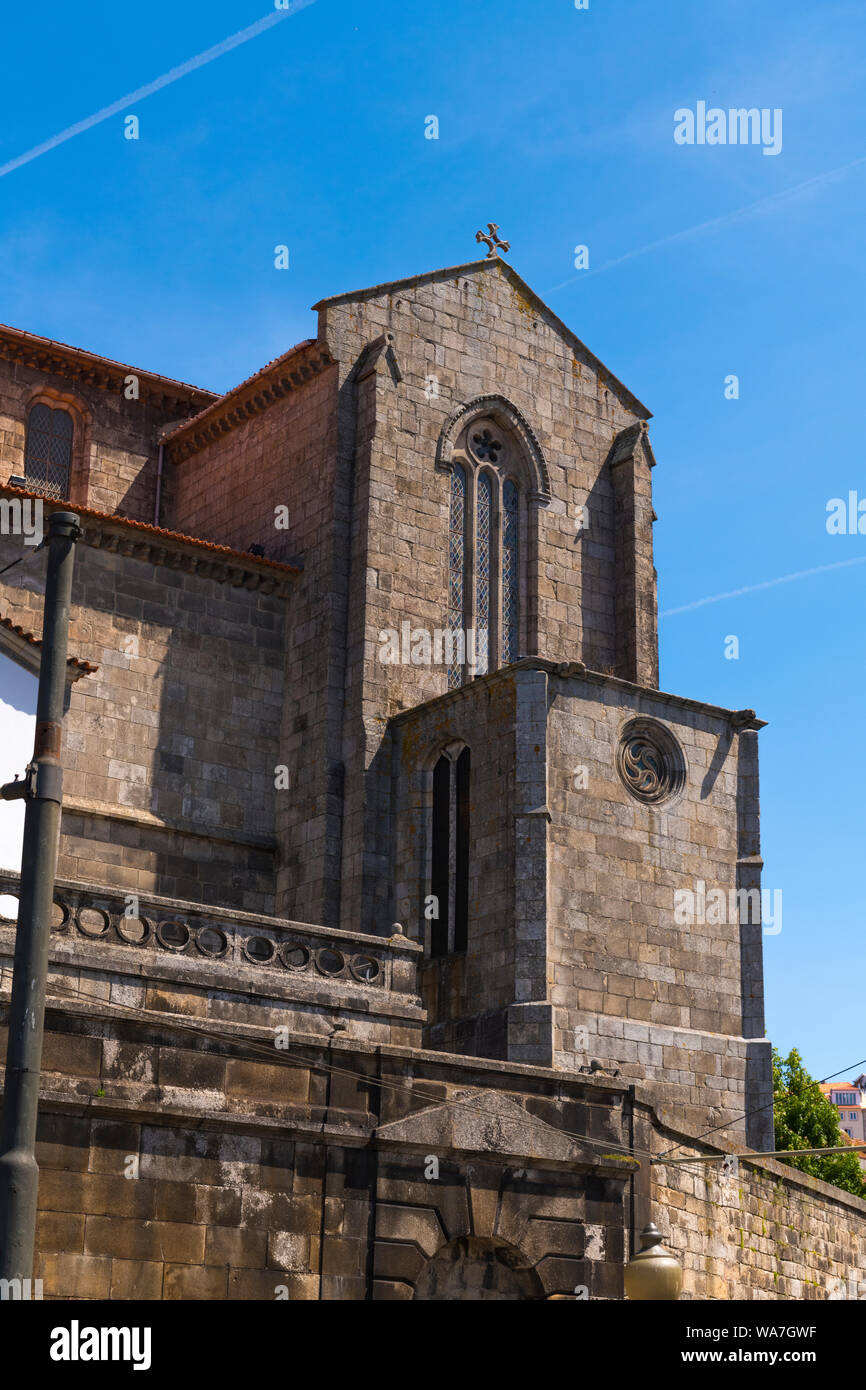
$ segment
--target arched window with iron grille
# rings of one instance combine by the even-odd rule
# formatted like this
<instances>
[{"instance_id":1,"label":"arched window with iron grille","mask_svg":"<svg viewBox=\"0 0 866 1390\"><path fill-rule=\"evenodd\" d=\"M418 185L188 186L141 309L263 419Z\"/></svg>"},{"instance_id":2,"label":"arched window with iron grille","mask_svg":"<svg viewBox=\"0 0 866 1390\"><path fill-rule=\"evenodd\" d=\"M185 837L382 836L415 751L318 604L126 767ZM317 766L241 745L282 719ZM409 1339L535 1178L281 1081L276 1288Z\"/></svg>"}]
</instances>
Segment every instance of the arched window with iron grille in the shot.
<instances>
[{"instance_id":1,"label":"arched window with iron grille","mask_svg":"<svg viewBox=\"0 0 866 1390\"><path fill-rule=\"evenodd\" d=\"M519 658L519 496L517 486L511 479L507 479L503 486L502 561L501 572L502 596L501 651L501 664L510 664Z\"/></svg>"},{"instance_id":2,"label":"arched window with iron grille","mask_svg":"<svg viewBox=\"0 0 866 1390\"><path fill-rule=\"evenodd\" d=\"M451 469L449 510L447 628L449 642L447 662L448 689L455 689L477 676L482 676L521 659L522 568L525 563L521 550L521 487L503 468L498 453L504 446L486 430L472 433L472 442Z\"/></svg>"},{"instance_id":3,"label":"arched window with iron grille","mask_svg":"<svg viewBox=\"0 0 866 1390\"><path fill-rule=\"evenodd\" d=\"M492 610L492 592L495 581L495 558L493 528L494 522L494 483L490 474L486 470L478 476L477 497L476 577L476 632L475 645L476 661L475 674L486 675L489 669Z\"/></svg>"},{"instance_id":4,"label":"arched window with iron grille","mask_svg":"<svg viewBox=\"0 0 866 1390\"><path fill-rule=\"evenodd\" d=\"M451 477L449 535L449 579L447 625L452 644L448 664L448 689L459 687L463 683L465 662L464 648L465 618L466 510L466 472L459 464L455 464Z\"/></svg>"},{"instance_id":5,"label":"arched window with iron grille","mask_svg":"<svg viewBox=\"0 0 866 1390\"><path fill-rule=\"evenodd\" d=\"M61 407L54 409L40 401L31 407L27 422L24 475L27 483L33 490L60 499L68 498L74 429L72 415Z\"/></svg>"}]
</instances>

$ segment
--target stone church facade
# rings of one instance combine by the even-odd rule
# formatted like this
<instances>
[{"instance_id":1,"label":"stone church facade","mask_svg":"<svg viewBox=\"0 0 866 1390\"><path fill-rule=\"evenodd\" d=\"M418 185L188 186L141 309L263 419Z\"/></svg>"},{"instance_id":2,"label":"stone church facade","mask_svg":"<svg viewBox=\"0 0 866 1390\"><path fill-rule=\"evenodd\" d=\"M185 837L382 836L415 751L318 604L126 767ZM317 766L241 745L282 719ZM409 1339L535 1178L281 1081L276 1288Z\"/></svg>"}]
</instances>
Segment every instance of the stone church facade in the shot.
<instances>
[{"instance_id":1,"label":"stone church facade","mask_svg":"<svg viewBox=\"0 0 866 1390\"><path fill-rule=\"evenodd\" d=\"M715 1169L665 1166L659 1156L773 1149L770 1043L764 1038L757 744L760 719L659 690L649 413L498 256L321 301L317 333L221 397L13 329L0 329L0 502L73 508L79 515L64 753L65 780L45 1051L38 1264L51 1298L621 1298L623 1264L650 1217L684 1257L687 1296L808 1297L863 1262L865 1204L765 1159L731 1188ZM41 624L40 564L30 561L0 578L0 652L35 670ZM11 963L14 925L0 922L3 965ZM2 535L4 557L28 551L20 535ZM744 1262L740 1234L754 1225L754 1248Z\"/></svg>"}]
</instances>

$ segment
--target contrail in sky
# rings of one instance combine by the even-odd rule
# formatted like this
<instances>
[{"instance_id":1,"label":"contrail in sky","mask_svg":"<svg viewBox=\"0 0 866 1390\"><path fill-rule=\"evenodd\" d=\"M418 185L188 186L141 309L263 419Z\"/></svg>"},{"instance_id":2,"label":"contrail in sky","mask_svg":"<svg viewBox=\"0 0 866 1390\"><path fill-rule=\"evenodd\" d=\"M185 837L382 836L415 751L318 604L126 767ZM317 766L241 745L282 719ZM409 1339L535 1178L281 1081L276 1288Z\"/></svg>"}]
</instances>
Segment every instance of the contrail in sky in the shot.
<instances>
[{"instance_id":1,"label":"contrail in sky","mask_svg":"<svg viewBox=\"0 0 866 1390\"><path fill-rule=\"evenodd\" d=\"M866 563L866 556L851 559L817 567L775 578L714 596L708 597L677 607L666 610L659 614L660 618L682 613L704 606L794 581L807 577L855 565Z\"/></svg>"},{"instance_id":2,"label":"contrail in sky","mask_svg":"<svg viewBox=\"0 0 866 1390\"><path fill-rule=\"evenodd\" d=\"M587 270L541 293L548 294L558 291L580 280L586 280L643 255L706 231L732 225L751 216L771 212L788 199L842 177L852 170L866 163L866 156L857 158L842 166L823 172L789 188L766 196L735 210L658 239L609 261L594 270Z\"/></svg>"},{"instance_id":3,"label":"contrail in sky","mask_svg":"<svg viewBox=\"0 0 866 1390\"><path fill-rule=\"evenodd\" d=\"M83 120L78 122L0 167L0 178L12 172L79 134L128 109L134 103L140 101L209 63L301 10L316 2L316 0L292 0L287 8L277 10L178 66L154 80Z\"/></svg>"}]
</instances>

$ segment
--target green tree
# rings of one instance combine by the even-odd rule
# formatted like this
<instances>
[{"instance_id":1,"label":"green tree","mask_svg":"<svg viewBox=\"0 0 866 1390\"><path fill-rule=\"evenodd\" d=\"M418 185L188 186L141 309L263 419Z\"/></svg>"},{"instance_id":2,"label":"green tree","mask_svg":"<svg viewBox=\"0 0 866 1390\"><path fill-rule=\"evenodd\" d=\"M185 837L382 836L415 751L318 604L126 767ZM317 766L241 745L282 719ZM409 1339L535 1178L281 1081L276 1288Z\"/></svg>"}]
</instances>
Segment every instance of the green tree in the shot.
<instances>
[{"instance_id":1,"label":"green tree","mask_svg":"<svg viewBox=\"0 0 866 1390\"><path fill-rule=\"evenodd\" d=\"M777 1150L837 1147L843 1142L836 1109L821 1091L817 1082L806 1070L799 1053L794 1048L785 1059L774 1048L773 1059L775 1146ZM866 1189L857 1154L847 1154L816 1156L779 1160L860 1197L866 1197Z\"/></svg>"}]
</instances>

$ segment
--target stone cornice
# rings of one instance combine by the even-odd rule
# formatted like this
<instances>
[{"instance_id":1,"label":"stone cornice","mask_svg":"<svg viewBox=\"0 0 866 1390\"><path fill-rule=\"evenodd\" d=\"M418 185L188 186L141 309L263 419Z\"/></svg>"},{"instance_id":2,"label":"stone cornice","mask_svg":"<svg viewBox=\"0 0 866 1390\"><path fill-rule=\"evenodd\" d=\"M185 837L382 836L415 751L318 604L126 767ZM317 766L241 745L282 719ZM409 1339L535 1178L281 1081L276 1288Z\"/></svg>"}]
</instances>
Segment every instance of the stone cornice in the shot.
<instances>
[{"instance_id":1,"label":"stone cornice","mask_svg":"<svg viewBox=\"0 0 866 1390\"><path fill-rule=\"evenodd\" d=\"M173 427L163 435L166 455L172 464L179 464L211 443L266 410L278 400L301 388L311 379L335 364L326 345L313 339L300 344L209 405L193 418Z\"/></svg>"},{"instance_id":2,"label":"stone cornice","mask_svg":"<svg viewBox=\"0 0 866 1390\"><path fill-rule=\"evenodd\" d=\"M215 552L225 551L225 555L210 553L192 538L169 533L139 536L120 523L114 524L110 521L94 524L84 516L85 526L81 541L91 547L207 578L217 582L269 595L284 596L289 592L288 583L299 571L296 567L247 556L226 547L212 547Z\"/></svg>"},{"instance_id":3,"label":"stone cornice","mask_svg":"<svg viewBox=\"0 0 866 1390\"><path fill-rule=\"evenodd\" d=\"M776 1159L751 1153L745 1143L727 1132L718 1132L715 1138L695 1133L679 1118L674 1108L658 1102L652 1095L652 1082L638 1083L636 1090L637 1104L654 1120L657 1137L666 1147L652 1156L652 1167L664 1168L665 1152L684 1158L689 1148L701 1155L739 1155L741 1164L795 1187L799 1187L848 1207L860 1214L866 1214L866 1200ZM762 1042L769 1047L766 1039L744 1039L745 1042Z\"/></svg>"},{"instance_id":4,"label":"stone cornice","mask_svg":"<svg viewBox=\"0 0 866 1390\"><path fill-rule=\"evenodd\" d=\"M0 484L0 496L40 499L46 511L73 511L80 518L82 529L80 544L209 578L216 582L282 597L288 593L290 582L300 571L297 566L256 556L213 542L52 498L27 490Z\"/></svg>"},{"instance_id":5,"label":"stone cornice","mask_svg":"<svg viewBox=\"0 0 866 1390\"><path fill-rule=\"evenodd\" d=\"M477 677L471 682L392 715L388 722L393 725L406 722L420 712L438 705L455 704L471 697L476 688L509 679L522 670L540 670L561 678L578 678L587 682L630 693L638 699L661 701L675 708L715 715L726 721L736 730L747 729L758 730L766 726L766 722L756 718L753 711L734 711L694 699L672 694L588 669L580 661L558 662L534 656L523 658L519 661L490 674ZM749 715L747 723L740 722L743 715Z\"/></svg>"},{"instance_id":6,"label":"stone cornice","mask_svg":"<svg viewBox=\"0 0 866 1390\"><path fill-rule=\"evenodd\" d=\"M187 821L167 819L149 812L84 798L77 798L66 795L62 807L64 813L136 825L152 830L204 839L212 842L259 849L267 853L276 854L277 845L273 836L252 834L217 826L203 825Z\"/></svg>"},{"instance_id":7,"label":"stone cornice","mask_svg":"<svg viewBox=\"0 0 866 1390\"><path fill-rule=\"evenodd\" d=\"M178 407L198 410L216 398L215 393L106 358L94 353L0 324L0 358L44 372L75 380L94 387L122 395L127 376L134 375L138 381L139 397L167 409Z\"/></svg>"}]
</instances>

